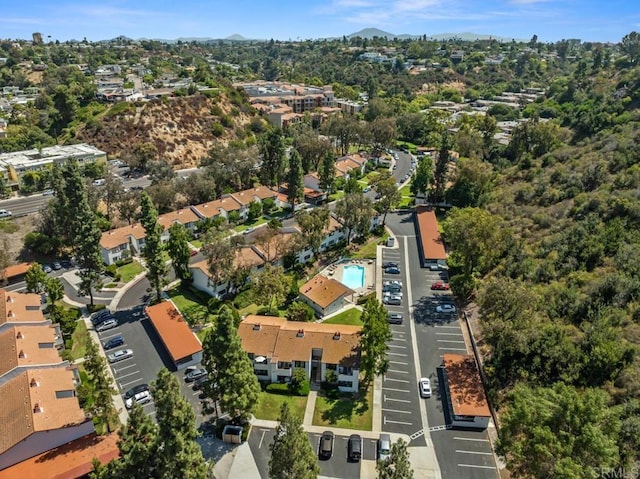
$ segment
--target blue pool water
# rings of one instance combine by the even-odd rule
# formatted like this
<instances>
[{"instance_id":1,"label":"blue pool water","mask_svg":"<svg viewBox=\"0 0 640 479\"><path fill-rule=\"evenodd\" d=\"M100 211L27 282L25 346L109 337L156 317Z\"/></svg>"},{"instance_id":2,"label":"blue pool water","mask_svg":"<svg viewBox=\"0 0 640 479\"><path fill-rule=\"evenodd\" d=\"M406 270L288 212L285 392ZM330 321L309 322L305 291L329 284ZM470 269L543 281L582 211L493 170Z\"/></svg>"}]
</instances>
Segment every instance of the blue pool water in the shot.
<instances>
[{"instance_id":1,"label":"blue pool water","mask_svg":"<svg viewBox=\"0 0 640 479\"><path fill-rule=\"evenodd\" d=\"M352 289L356 289L364 287L364 273L365 275L364 267L360 266L352 265L343 267L342 283L348 287Z\"/></svg>"}]
</instances>

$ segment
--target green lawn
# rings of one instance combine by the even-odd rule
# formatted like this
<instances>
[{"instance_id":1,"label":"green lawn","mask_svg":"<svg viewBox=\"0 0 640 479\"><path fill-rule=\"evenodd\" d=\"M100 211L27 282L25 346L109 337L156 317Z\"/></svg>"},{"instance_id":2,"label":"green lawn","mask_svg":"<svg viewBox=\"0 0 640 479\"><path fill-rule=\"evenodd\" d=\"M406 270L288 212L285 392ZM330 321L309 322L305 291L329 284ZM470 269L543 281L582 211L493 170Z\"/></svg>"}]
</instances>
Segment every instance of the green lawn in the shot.
<instances>
[{"instance_id":1,"label":"green lawn","mask_svg":"<svg viewBox=\"0 0 640 479\"><path fill-rule=\"evenodd\" d=\"M268 220L263 217L260 218L252 222L247 222L237 226L233 229L237 232L242 232L247 229L255 227L265 223L267 223Z\"/></svg>"},{"instance_id":2,"label":"green lawn","mask_svg":"<svg viewBox=\"0 0 640 479\"><path fill-rule=\"evenodd\" d=\"M399 191L402 196L412 196L411 188L411 184L407 184L399 190Z\"/></svg>"},{"instance_id":3,"label":"green lawn","mask_svg":"<svg viewBox=\"0 0 640 479\"><path fill-rule=\"evenodd\" d=\"M76 326L74 331L72 335L73 345L70 352L69 359L72 361L84 357L86 349L87 343L90 339L87 329L85 321L81 320L76 321Z\"/></svg>"},{"instance_id":4,"label":"green lawn","mask_svg":"<svg viewBox=\"0 0 640 479\"><path fill-rule=\"evenodd\" d=\"M287 402L292 413L298 415L301 419L303 419L307 401L307 397L282 395L269 393L264 391L260 393L257 405L254 414L256 418L267 420L277 420L279 416L281 405Z\"/></svg>"},{"instance_id":5,"label":"green lawn","mask_svg":"<svg viewBox=\"0 0 640 479\"><path fill-rule=\"evenodd\" d=\"M343 190L341 190L333 194L328 197L328 201L330 202L339 200L344 197L344 193L345 194Z\"/></svg>"},{"instance_id":6,"label":"green lawn","mask_svg":"<svg viewBox=\"0 0 640 479\"><path fill-rule=\"evenodd\" d=\"M332 317L324 322L326 324L356 325L360 327L363 323L360 319L362 313L358 308L353 307L337 315Z\"/></svg>"},{"instance_id":7,"label":"green lawn","mask_svg":"<svg viewBox=\"0 0 640 479\"><path fill-rule=\"evenodd\" d=\"M188 242L199 250L202 248L203 244L202 240L198 239L193 239Z\"/></svg>"},{"instance_id":8,"label":"green lawn","mask_svg":"<svg viewBox=\"0 0 640 479\"><path fill-rule=\"evenodd\" d=\"M207 302L204 298L197 295L192 291L181 287L177 287L166 292L190 325L208 323L212 319L207 307Z\"/></svg>"},{"instance_id":9,"label":"green lawn","mask_svg":"<svg viewBox=\"0 0 640 479\"><path fill-rule=\"evenodd\" d=\"M372 429L373 401L373 387L370 387L365 396L358 399L344 398L334 399L318 396L316 400L315 408L313 418L313 425L326 426L369 431Z\"/></svg>"},{"instance_id":10,"label":"green lawn","mask_svg":"<svg viewBox=\"0 0 640 479\"><path fill-rule=\"evenodd\" d=\"M117 269L120 274L122 282L127 283L133 279L136 276L146 270L139 262L134 260L130 263L119 267Z\"/></svg>"},{"instance_id":11,"label":"green lawn","mask_svg":"<svg viewBox=\"0 0 640 479\"><path fill-rule=\"evenodd\" d=\"M377 246L381 240L379 237L373 237L368 239L367 243L363 245L356 251L349 256L355 259L375 259L377 256Z\"/></svg>"}]
</instances>

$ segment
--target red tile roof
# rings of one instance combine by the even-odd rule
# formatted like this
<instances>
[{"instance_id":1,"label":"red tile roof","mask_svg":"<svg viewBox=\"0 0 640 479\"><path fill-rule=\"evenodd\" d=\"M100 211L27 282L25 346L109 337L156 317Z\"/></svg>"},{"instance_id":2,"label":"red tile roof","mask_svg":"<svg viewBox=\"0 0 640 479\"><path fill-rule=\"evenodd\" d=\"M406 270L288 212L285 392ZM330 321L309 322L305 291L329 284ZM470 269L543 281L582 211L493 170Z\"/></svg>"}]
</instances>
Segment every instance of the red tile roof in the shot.
<instances>
[{"instance_id":1,"label":"red tile roof","mask_svg":"<svg viewBox=\"0 0 640 479\"><path fill-rule=\"evenodd\" d=\"M321 275L317 275L299 288L301 294L323 308L327 307L336 301L355 292L335 279L326 277Z\"/></svg>"},{"instance_id":2,"label":"red tile roof","mask_svg":"<svg viewBox=\"0 0 640 479\"><path fill-rule=\"evenodd\" d=\"M470 355L447 354L443 354L443 362L445 367L454 413L459 416L474 416L487 417L491 415L480 376L474 357Z\"/></svg>"},{"instance_id":3,"label":"red tile roof","mask_svg":"<svg viewBox=\"0 0 640 479\"><path fill-rule=\"evenodd\" d=\"M172 301L164 301L155 305L146 307L146 312L149 318L174 362L202 351L202 345Z\"/></svg>"},{"instance_id":4,"label":"red tile roof","mask_svg":"<svg viewBox=\"0 0 640 479\"><path fill-rule=\"evenodd\" d=\"M24 275L32 264L27 262L17 264L8 266L1 271L0 272L0 278L10 279L16 276Z\"/></svg>"},{"instance_id":5,"label":"red tile roof","mask_svg":"<svg viewBox=\"0 0 640 479\"><path fill-rule=\"evenodd\" d=\"M418 206L416 215L417 217L420 240L424 259L433 260L446 260L447 257L442 238L439 231L437 219L434 211L428 207L422 206Z\"/></svg>"}]
</instances>

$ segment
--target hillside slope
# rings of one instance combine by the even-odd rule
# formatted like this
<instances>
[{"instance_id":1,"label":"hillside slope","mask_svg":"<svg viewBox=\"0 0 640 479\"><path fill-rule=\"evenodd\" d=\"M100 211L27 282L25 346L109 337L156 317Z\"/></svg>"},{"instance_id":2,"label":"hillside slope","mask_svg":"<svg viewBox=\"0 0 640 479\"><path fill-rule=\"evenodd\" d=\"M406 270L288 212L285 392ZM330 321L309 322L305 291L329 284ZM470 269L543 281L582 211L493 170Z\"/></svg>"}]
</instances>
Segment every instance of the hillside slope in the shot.
<instances>
[{"instance_id":1,"label":"hillside slope","mask_svg":"<svg viewBox=\"0 0 640 479\"><path fill-rule=\"evenodd\" d=\"M110 157L126 157L138 143L151 143L156 146L159 156L165 159L176 168L185 168L196 166L214 145L220 143L225 144L241 135L253 115L245 105L237 106L224 95L214 98L198 94L191 96L161 99L143 103L120 103L113 106L102 116L88 123L76 132L76 140L92 144L108 153Z\"/></svg>"}]
</instances>

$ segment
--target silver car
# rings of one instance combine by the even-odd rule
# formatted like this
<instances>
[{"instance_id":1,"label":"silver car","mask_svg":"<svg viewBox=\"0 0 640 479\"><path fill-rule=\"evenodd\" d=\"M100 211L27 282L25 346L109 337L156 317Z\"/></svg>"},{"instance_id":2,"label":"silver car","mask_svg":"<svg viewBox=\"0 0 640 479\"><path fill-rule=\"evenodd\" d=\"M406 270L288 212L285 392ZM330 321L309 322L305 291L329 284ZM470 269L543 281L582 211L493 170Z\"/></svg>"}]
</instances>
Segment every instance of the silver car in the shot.
<instances>
[{"instance_id":1,"label":"silver car","mask_svg":"<svg viewBox=\"0 0 640 479\"><path fill-rule=\"evenodd\" d=\"M110 363L115 363L132 357L134 355L133 354L132 350L128 349L122 349L124 350L119 350L107 356Z\"/></svg>"},{"instance_id":2,"label":"silver car","mask_svg":"<svg viewBox=\"0 0 640 479\"><path fill-rule=\"evenodd\" d=\"M107 320L103 322L96 326L96 331L99 332L108 331L106 330L112 329L118 326L118 321L115 319L107 319Z\"/></svg>"}]
</instances>

